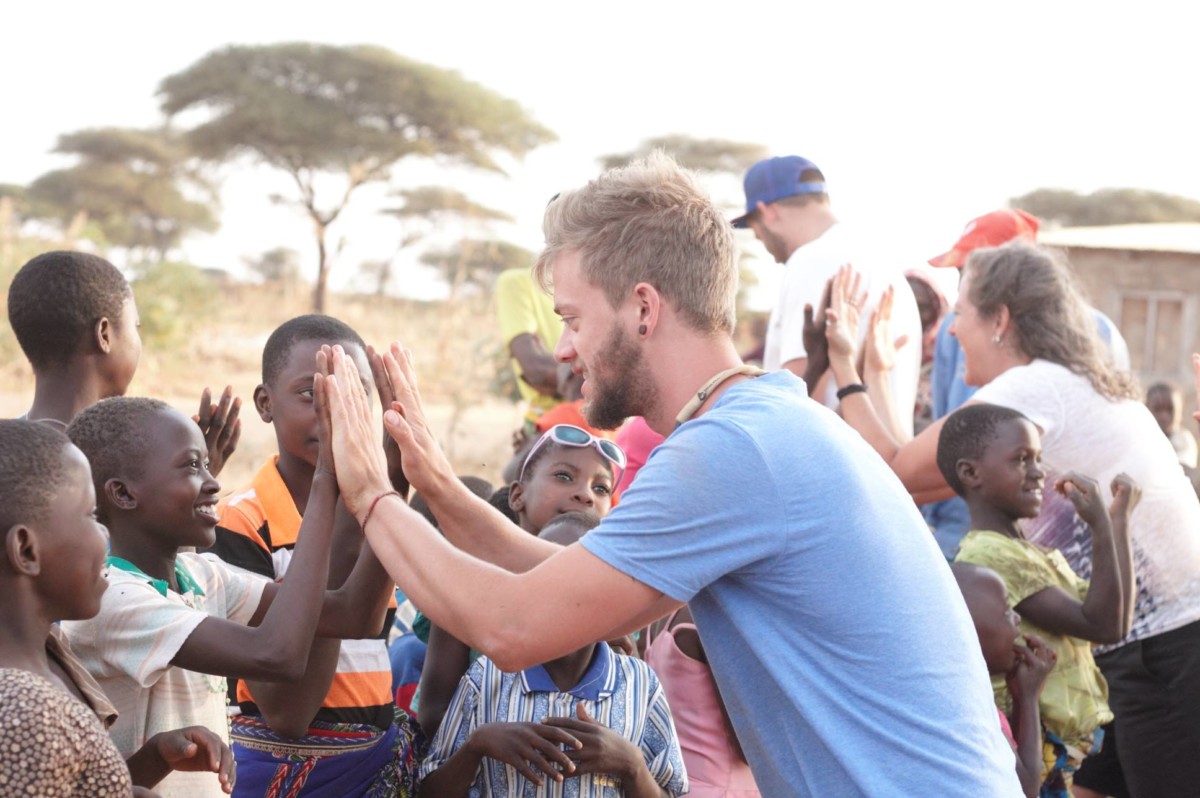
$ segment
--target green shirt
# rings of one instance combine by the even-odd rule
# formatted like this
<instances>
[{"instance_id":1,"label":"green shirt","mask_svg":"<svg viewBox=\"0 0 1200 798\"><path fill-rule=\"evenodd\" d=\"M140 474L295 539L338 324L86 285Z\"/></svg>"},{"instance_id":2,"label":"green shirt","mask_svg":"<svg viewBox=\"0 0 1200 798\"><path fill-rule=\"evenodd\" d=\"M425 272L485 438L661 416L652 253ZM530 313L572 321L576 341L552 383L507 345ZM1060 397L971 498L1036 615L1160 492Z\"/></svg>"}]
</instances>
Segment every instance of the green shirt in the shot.
<instances>
[{"instance_id":1,"label":"green shirt","mask_svg":"<svg viewBox=\"0 0 1200 798\"><path fill-rule=\"evenodd\" d=\"M1081 639L1052 633L1022 618L1021 631L1041 637L1057 653L1057 662L1046 680L1039 703L1043 727L1058 736L1067 744L1088 750L1094 729L1112 720L1113 716L1107 703L1108 687L1092 656L1090 643ZM1073 572L1058 550L1045 550L1029 542L990 531L971 531L963 538L955 561L973 563L990 568L1001 576L1007 587L1009 607L1014 607L1026 598L1052 585L1083 601L1090 585ZM993 687L998 707L1011 714L1011 701L1003 675L993 677Z\"/></svg>"}]
</instances>

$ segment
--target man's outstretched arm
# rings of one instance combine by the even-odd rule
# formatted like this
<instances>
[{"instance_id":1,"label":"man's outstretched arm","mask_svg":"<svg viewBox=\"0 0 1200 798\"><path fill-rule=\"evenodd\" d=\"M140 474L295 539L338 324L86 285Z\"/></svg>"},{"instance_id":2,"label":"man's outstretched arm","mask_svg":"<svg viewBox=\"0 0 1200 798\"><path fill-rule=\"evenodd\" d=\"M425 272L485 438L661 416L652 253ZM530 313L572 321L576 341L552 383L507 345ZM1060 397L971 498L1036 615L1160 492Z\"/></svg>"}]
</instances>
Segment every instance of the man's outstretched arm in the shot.
<instances>
[{"instance_id":1,"label":"man's outstretched arm","mask_svg":"<svg viewBox=\"0 0 1200 798\"><path fill-rule=\"evenodd\" d=\"M368 401L353 363L337 348L321 357L322 366L313 383L331 417L335 465L345 504L362 524L368 541L396 583L437 625L486 654L504 671L518 670L559 657L586 644L631 631L677 607L679 603L609 565L577 544L554 551L525 573L516 573L457 549L391 490L381 449L375 442ZM423 483L410 469L420 462L401 439L406 474L419 491ZM541 553L548 544L526 535L518 540L538 543L528 551Z\"/></svg>"}]
</instances>

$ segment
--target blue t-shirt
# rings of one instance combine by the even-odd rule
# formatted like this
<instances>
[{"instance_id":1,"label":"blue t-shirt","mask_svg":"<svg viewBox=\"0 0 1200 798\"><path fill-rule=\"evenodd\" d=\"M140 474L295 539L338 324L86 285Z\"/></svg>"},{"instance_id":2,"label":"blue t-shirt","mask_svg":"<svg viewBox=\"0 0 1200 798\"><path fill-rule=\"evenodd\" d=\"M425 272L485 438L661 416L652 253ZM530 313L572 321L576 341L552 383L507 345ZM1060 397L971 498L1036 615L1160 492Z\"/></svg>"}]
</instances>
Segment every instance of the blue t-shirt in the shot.
<instances>
[{"instance_id":1,"label":"blue t-shirt","mask_svg":"<svg viewBox=\"0 0 1200 798\"><path fill-rule=\"evenodd\" d=\"M727 708L763 795L776 796L1021 795L1012 751L1001 733L978 640L963 601L947 565L899 480L863 439L833 413L807 397L803 382L785 371L730 386L703 416L685 423L656 448L617 508L581 542L589 551L621 571L690 606Z\"/></svg>"}]
</instances>

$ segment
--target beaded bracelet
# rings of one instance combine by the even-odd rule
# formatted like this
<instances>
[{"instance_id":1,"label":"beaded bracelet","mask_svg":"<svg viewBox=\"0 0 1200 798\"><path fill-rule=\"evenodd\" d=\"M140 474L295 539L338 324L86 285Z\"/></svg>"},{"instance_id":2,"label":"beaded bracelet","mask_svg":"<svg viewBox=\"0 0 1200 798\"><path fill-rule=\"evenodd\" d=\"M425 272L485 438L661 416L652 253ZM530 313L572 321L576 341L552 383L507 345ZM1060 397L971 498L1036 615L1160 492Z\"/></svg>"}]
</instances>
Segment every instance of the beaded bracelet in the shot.
<instances>
[{"instance_id":1,"label":"beaded bracelet","mask_svg":"<svg viewBox=\"0 0 1200 798\"><path fill-rule=\"evenodd\" d=\"M840 401L846 397L853 394L862 392L863 393L867 392L867 387L861 383L853 383L840 388L836 393L837 399Z\"/></svg>"},{"instance_id":2,"label":"beaded bracelet","mask_svg":"<svg viewBox=\"0 0 1200 798\"><path fill-rule=\"evenodd\" d=\"M400 496L399 492L395 490L389 490L378 495L371 503L360 525L364 531L367 524L378 503L383 499L389 496Z\"/></svg>"}]
</instances>

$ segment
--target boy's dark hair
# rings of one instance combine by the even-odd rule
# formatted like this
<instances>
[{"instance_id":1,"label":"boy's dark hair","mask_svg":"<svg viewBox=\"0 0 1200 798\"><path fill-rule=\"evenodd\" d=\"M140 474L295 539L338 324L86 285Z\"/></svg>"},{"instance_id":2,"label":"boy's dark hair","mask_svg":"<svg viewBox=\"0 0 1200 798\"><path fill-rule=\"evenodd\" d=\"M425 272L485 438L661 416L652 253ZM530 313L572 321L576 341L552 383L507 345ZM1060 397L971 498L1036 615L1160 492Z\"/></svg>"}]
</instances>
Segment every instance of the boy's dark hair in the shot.
<instances>
[{"instance_id":1,"label":"boy's dark hair","mask_svg":"<svg viewBox=\"0 0 1200 798\"><path fill-rule=\"evenodd\" d=\"M519 524L519 519L509 504L510 487L506 485L493 492L488 500L490 505L499 511L514 524Z\"/></svg>"},{"instance_id":2,"label":"boy's dark hair","mask_svg":"<svg viewBox=\"0 0 1200 798\"><path fill-rule=\"evenodd\" d=\"M320 314L307 314L290 319L282 324L271 333L264 347L262 365L262 380L264 385L270 385L285 365L295 344L304 341L321 341L333 343L355 343L365 351L366 345L360 335L347 324L333 317Z\"/></svg>"},{"instance_id":3,"label":"boy's dark hair","mask_svg":"<svg viewBox=\"0 0 1200 798\"><path fill-rule=\"evenodd\" d=\"M104 399L88 407L74 418L67 431L68 437L86 456L90 464L98 498L102 496L105 483L110 479L118 477L136 478L142 475L143 454L156 445L148 433L150 420L156 415L171 410L170 405L157 399L134 397L113 397ZM104 502L98 500L98 506L103 510Z\"/></svg>"},{"instance_id":4,"label":"boy's dark hair","mask_svg":"<svg viewBox=\"0 0 1200 798\"><path fill-rule=\"evenodd\" d=\"M0 507L0 533L15 525L35 521L45 517L62 485L66 471L65 448L70 442L62 432L41 423L23 420L0 420L0 493L3 497Z\"/></svg>"},{"instance_id":5,"label":"boy's dark hair","mask_svg":"<svg viewBox=\"0 0 1200 798\"><path fill-rule=\"evenodd\" d=\"M986 404L975 404L962 407L947 417L939 435L936 460L939 469L950 487L960 496L964 495L966 489L957 475L957 464L961 459L978 460L983 457L988 446L995 438L997 429L1001 424L1016 420L1028 421L1027 417L1015 410L1001 406Z\"/></svg>"},{"instance_id":6,"label":"boy's dark hair","mask_svg":"<svg viewBox=\"0 0 1200 798\"><path fill-rule=\"evenodd\" d=\"M1153 396L1157 394L1167 395L1173 398L1179 398L1182 394L1180 387L1172 383L1166 382L1156 382L1148 387L1146 393L1146 399L1148 400Z\"/></svg>"},{"instance_id":7,"label":"boy's dark hair","mask_svg":"<svg viewBox=\"0 0 1200 798\"><path fill-rule=\"evenodd\" d=\"M599 517L591 513L580 511L573 511L554 516L544 525L538 537L566 546L576 542L601 523Z\"/></svg>"},{"instance_id":8,"label":"boy's dark hair","mask_svg":"<svg viewBox=\"0 0 1200 798\"><path fill-rule=\"evenodd\" d=\"M22 266L11 282L8 295L9 320L18 342L35 371L48 367L67 363L76 352L80 342L99 320L106 317L114 323L120 318L125 300L132 296L132 290L123 275L107 260L92 254L69 251L52 251L35 257Z\"/></svg>"},{"instance_id":9,"label":"boy's dark hair","mask_svg":"<svg viewBox=\"0 0 1200 798\"><path fill-rule=\"evenodd\" d=\"M472 476L460 476L459 480L474 495L485 500L489 500L493 490L492 484L483 478ZM420 514L436 529L440 530L440 525L428 504L421 494L415 492L410 502L410 507Z\"/></svg>"}]
</instances>

